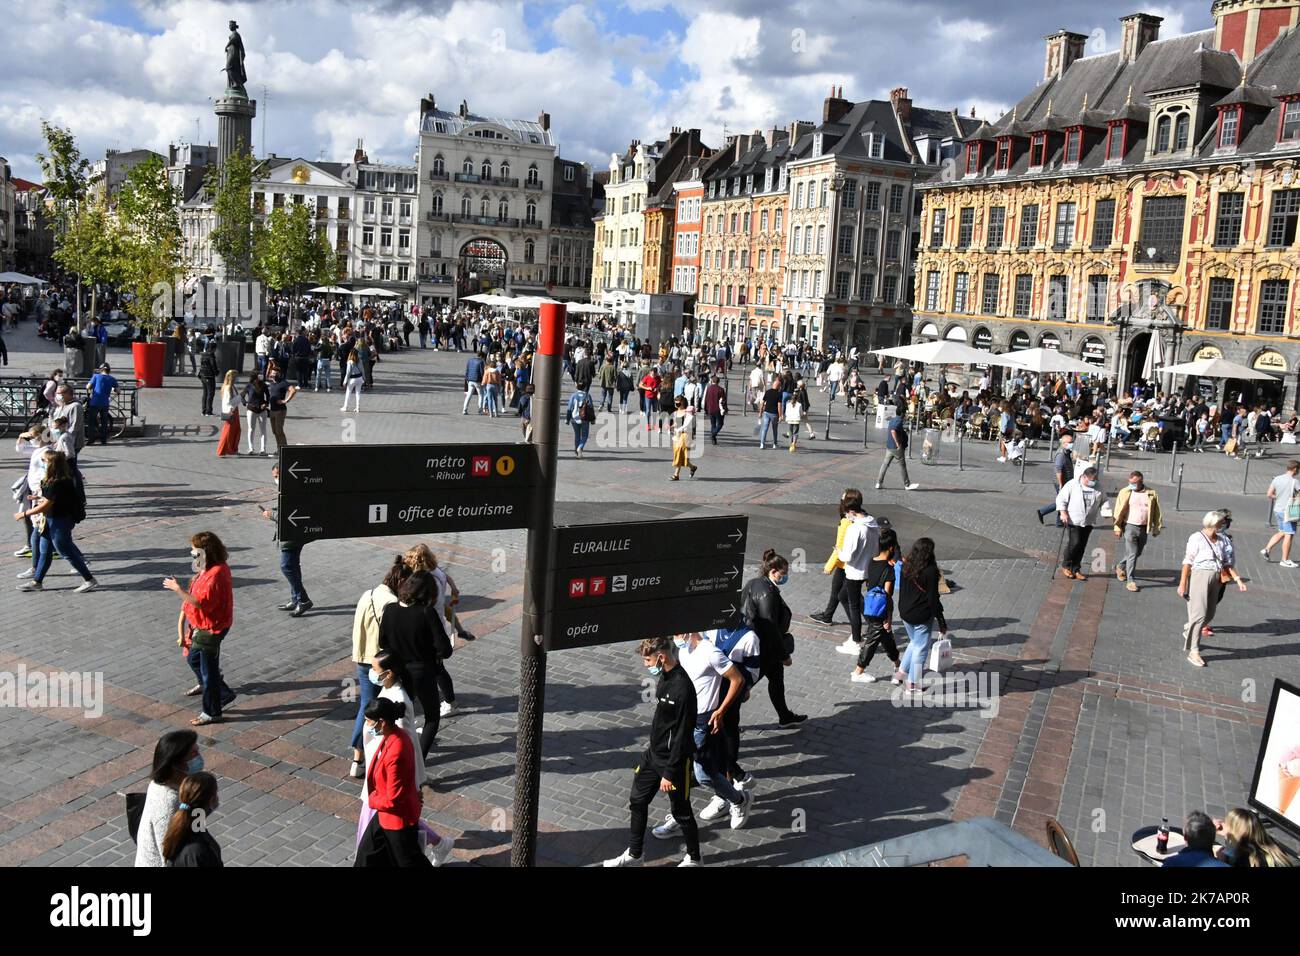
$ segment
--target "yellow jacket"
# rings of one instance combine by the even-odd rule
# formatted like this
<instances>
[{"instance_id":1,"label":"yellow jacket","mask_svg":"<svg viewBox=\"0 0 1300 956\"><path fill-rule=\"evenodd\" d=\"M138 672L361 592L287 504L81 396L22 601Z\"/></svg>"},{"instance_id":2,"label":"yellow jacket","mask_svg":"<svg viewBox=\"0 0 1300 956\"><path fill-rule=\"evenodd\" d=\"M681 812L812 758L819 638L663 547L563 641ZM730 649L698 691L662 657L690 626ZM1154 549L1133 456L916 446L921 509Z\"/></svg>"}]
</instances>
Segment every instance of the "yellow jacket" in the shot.
<instances>
[{"instance_id":1,"label":"yellow jacket","mask_svg":"<svg viewBox=\"0 0 1300 956\"><path fill-rule=\"evenodd\" d=\"M1114 532L1116 536L1122 536L1128 513L1129 502L1132 492L1127 485L1118 494L1114 510ZM1148 531L1152 537L1158 536L1163 528L1161 510L1158 495L1154 489L1148 486L1143 489L1148 493L1150 503Z\"/></svg>"},{"instance_id":2,"label":"yellow jacket","mask_svg":"<svg viewBox=\"0 0 1300 956\"><path fill-rule=\"evenodd\" d=\"M397 602L397 598L387 586L381 584L362 595L354 612L352 661L359 664L367 662L375 656L378 650L379 625L385 608L389 605Z\"/></svg>"},{"instance_id":3,"label":"yellow jacket","mask_svg":"<svg viewBox=\"0 0 1300 956\"><path fill-rule=\"evenodd\" d=\"M850 519L846 518L841 518L837 531L835 546L830 556L824 566L824 573L830 574L838 568L842 569L845 565L838 557L840 551L842 547L846 530L851 523Z\"/></svg>"}]
</instances>

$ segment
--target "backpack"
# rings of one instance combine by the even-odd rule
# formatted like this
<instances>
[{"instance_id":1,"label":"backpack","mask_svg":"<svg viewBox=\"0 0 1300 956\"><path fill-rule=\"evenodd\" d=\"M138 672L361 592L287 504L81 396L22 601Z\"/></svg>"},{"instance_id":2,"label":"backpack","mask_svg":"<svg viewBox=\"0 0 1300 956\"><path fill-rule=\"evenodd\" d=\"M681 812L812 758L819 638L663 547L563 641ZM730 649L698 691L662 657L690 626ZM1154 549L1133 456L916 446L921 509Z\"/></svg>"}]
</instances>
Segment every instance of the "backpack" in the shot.
<instances>
[{"instance_id":1,"label":"backpack","mask_svg":"<svg viewBox=\"0 0 1300 956\"><path fill-rule=\"evenodd\" d=\"M596 415L594 406L589 395L587 395L580 411L581 421L588 423L592 423L596 421Z\"/></svg>"},{"instance_id":2,"label":"backpack","mask_svg":"<svg viewBox=\"0 0 1300 956\"><path fill-rule=\"evenodd\" d=\"M882 586L876 586L869 589L863 596L863 616L870 618L883 618L888 607L888 596Z\"/></svg>"},{"instance_id":3,"label":"backpack","mask_svg":"<svg viewBox=\"0 0 1300 956\"><path fill-rule=\"evenodd\" d=\"M753 629L743 624L735 629L720 628L716 630L713 642L716 648L731 661L731 653L741 638ZM750 673L761 669L761 656L755 656L742 658L739 669L747 689L756 681Z\"/></svg>"}]
</instances>

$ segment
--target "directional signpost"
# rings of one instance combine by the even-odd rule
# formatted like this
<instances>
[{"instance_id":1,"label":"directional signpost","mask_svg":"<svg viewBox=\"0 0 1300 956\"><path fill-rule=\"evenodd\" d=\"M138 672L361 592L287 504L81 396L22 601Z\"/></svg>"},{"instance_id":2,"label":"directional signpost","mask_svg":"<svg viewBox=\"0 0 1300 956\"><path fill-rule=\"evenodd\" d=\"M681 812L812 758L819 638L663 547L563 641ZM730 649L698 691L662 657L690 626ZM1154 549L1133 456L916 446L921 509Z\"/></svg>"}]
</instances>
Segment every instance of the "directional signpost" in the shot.
<instances>
[{"instance_id":1,"label":"directional signpost","mask_svg":"<svg viewBox=\"0 0 1300 956\"><path fill-rule=\"evenodd\" d=\"M739 610L748 518L726 517L556 527L550 590L551 623L546 631L548 651L629 641L720 627Z\"/></svg>"},{"instance_id":2,"label":"directional signpost","mask_svg":"<svg viewBox=\"0 0 1300 956\"><path fill-rule=\"evenodd\" d=\"M305 542L322 539L525 528L531 525L537 458L526 446L510 444L432 445L298 445L281 448L278 533L282 541Z\"/></svg>"}]
</instances>

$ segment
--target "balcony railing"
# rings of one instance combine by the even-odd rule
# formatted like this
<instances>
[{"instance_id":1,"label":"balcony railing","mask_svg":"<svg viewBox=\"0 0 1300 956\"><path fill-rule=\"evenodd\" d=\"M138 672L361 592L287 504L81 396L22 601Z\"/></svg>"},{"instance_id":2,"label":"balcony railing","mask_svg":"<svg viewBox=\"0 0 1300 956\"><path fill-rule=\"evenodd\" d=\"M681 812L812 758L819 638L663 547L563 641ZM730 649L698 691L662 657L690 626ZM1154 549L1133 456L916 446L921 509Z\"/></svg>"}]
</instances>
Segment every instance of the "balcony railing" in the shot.
<instances>
[{"instance_id":1,"label":"balcony railing","mask_svg":"<svg viewBox=\"0 0 1300 956\"><path fill-rule=\"evenodd\" d=\"M426 213L427 220L432 221L450 221L450 214L446 212L440 212L432 210L428 210Z\"/></svg>"},{"instance_id":2,"label":"balcony railing","mask_svg":"<svg viewBox=\"0 0 1300 956\"><path fill-rule=\"evenodd\" d=\"M540 178L539 179L525 182L525 189L533 189L540 190L544 188L544 184Z\"/></svg>"},{"instance_id":3,"label":"balcony railing","mask_svg":"<svg viewBox=\"0 0 1300 956\"><path fill-rule=\"evenodd\" d=\"M418 281L433 284L452 284L454 281L454 277L450 276L435 275L429 274L421 274Z\"/></svg>"},{"instance_id":4,"label":"balcony railing","mask_svg":"<svg viewBox=\"0 0 1300 956\"><path fill-rule=\"evenodd\" d=\"M491 184L504 187L514 188L518 188L520 184L520 179L511 177L496 177L490 180Z\"/></svg>"},{"instance_id":5,"label":"balcony railing","mask_svg":"<svg viewBox=\"0 0 1300 956\"><path fill-rule=\"evenodd\" d=\"M390 213L381 215L380 220L382 224L393 224L394 220L394 215Z\"/></svg>"},{"instance_id":6,"label":"balcony railing","mask_svg":"<svg viewBox=\"0 0 1300 956\"><path fill-rule=\"evenodd\" d=\"M465 173L456 173L453 179L457 182L464 183L479 183L483 181L478 175Z\"/></svg>"},{"instance_id":7,"label":"balcony railing","mask_svg":"<svg viewBox=\"0 0 1300 956\"><path fill-rule=\"evenodd\" d=\"M449 181L449 175L445 170L441 172L430 170L429 173L429 179L432 181Z\"/></svg>"}]
</instances>

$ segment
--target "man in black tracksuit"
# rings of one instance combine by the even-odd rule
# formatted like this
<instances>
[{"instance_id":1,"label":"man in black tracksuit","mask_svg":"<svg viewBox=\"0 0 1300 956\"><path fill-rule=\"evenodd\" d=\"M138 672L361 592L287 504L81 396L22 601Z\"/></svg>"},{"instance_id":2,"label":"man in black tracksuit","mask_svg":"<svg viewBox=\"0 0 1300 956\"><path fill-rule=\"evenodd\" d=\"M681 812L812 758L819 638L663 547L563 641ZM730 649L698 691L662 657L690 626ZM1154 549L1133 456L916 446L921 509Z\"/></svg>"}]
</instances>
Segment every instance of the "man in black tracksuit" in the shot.
<instances>
[{"instance_id":1,"label":"man in black tracksuit","mask_svg":"<svg viewBox=\"0 0 1300 956\"><path fill-rule=\"evenodd\" d=\"M631 831L629 848L618 857L604 862L606 868L641 865L649 805L657 792L668 792L673 817L679 823L688 854L679 866L700 866L698 829L689 798L696 714L696 695L693 681L678 664L676 649L671 639L664 637L642 641L639 650L644 664L658 679L655 691L656 706L648 746L635 771L630 800Z\"/></svg>"}]
</instances>

